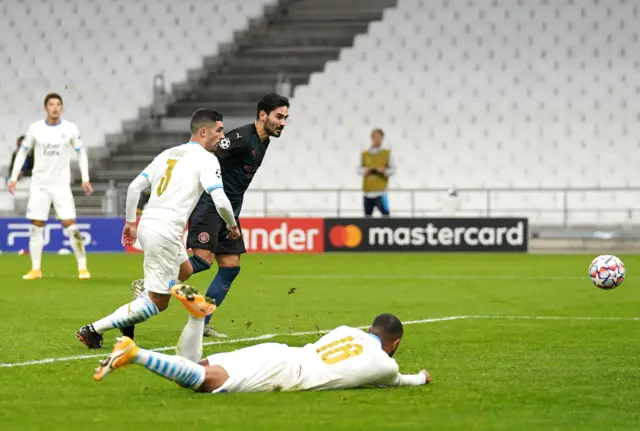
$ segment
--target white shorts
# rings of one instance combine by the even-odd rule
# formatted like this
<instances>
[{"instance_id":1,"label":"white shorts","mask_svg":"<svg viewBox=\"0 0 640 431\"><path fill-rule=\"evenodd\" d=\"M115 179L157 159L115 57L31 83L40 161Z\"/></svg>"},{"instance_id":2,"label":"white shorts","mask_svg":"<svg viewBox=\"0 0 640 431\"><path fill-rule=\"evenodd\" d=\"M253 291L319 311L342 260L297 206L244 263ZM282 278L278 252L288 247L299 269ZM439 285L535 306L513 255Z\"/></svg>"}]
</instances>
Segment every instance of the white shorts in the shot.
<instances>
[{"instance_id":1,"label":"white shorts","mask_svg":"<svg viewBox=\"0 0 640 431\"><path fill-rule=\"evenodd\" d=\"M53 204L56 215L60 220L70 220L76 218L76 211L73 197L70 186L54 186L38 185L32 183L30 190L26 214L26 217L31 220L46 221L49 217L51 206Z\"/></svg>"},{"instance_id":2,"label":"white shorts","mask_svg":"<svg viewBox=\"0 0 640 431\"><path fill-rule=\"evenodd\" d=\"M189 259L186 250L179 240L171 240L161 235L141 221L138 227L138 238L143 250L144 260L143 266L144 276L144 285L146 290L161 294L170 294L170 289L176 282L179 272L180 264Z\"/></svg>"},{"instance_id":3,"label":"white shorts","mask_svg":"<svg viewBox=\"0 0 640 431\"><path fill-rule=\"evenodd\" d=\"M300 363L295 358L290 347L286 345L277 343L265 343L229 352L216 354L206 357L210 365L218 365L225 369L230 378L219 388L212 393L239 392L258 392L287 391L294 390L300 376Z\"/></svg>"}]
</instances>

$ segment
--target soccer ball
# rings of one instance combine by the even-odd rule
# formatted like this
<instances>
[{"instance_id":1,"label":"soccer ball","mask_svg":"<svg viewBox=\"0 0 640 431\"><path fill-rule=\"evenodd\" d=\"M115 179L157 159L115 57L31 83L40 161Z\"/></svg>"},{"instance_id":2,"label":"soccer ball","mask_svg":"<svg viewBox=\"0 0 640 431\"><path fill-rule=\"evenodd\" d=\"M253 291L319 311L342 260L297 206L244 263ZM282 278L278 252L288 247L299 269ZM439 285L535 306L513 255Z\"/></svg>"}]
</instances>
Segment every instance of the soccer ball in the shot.
<instances>
[{"instance_id":1,"label":"soccer ball","mask_svg":"<svg viewBox=\"0 0 640 431\"><path fill-rule=\"evenodd\" d=\"M593 260L590 265L589 272L590 277L596 287L606 290L610 290L620 286L623 282L626 274L626 270L622 261L617 257L613 255L600 255Z\"/></svg>"}]
</instances>

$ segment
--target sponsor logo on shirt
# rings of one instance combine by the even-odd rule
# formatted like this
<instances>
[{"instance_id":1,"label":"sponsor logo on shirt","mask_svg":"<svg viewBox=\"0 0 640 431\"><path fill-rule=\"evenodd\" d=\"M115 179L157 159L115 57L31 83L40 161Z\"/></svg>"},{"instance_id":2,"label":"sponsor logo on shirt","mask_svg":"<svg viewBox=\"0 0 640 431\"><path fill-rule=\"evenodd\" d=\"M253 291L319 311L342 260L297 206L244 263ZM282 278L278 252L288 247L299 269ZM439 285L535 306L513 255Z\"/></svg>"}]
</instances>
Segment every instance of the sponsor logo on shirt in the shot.
<instances>
[{"instance_id":1,"label":"sponsor logo on shirt","mask_svg":"<svg viewBox=\"0 0 640 431\"><path fill-rule=\"evenodd\" d=\"M60 156L60 151L61 145L59 144L47 142L42 145L43 149L43 155L46 156Z\"/></svg>"}]
</instances>

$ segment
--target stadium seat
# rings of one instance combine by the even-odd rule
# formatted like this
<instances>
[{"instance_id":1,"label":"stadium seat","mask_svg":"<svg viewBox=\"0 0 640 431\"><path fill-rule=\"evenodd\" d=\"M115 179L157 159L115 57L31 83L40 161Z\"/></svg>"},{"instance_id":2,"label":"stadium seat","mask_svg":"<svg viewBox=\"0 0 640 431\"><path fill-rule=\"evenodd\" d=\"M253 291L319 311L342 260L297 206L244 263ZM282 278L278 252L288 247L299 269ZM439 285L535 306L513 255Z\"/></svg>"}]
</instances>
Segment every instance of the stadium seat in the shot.
<instances>
[{"instance_id":1,"label":"stadium seat","mask_svg":"<svg viewBox=\"0 0 640 431\"><path fill-rule=\"evenodd\" d=\"M62 7L54 0L31 2L11 0L0 4L0 26L7 30L0 43L0 88L3 98L0 108L3 126L0 130L0 143L14 142L17 136L26 132L28 125L43 116L41 103L46 93L56 91L64 97L66 108L65 117L78 124L87 147L104 145L105 134L118 132L124 120L136 119L139 108L151 105L153 94L151 88L154 75L163 71L169 84L186 80L187 69L198 67L204 56L215 55L218 43L232 41L234 31L247 27L249 19L260 15L267 4L274 4L276 0L193 0L177 3L164 0L160 2L145 0L130 2L119 0L93 2L70 0ZM8 164L11 147L3 144L0 148L0 164ZM215 16L215 26L211 25L208 16ZM138 25L139 21L145 23L143 31Z\"/></svg>"},{"instance_id":2,"label":"stadium seat","mask_svg":"<svg viewBox=\"0 0 640 431\"><path fill-rule=\"evenodd\" d=\"M337 61L328 63L323 74L314 74L307 85L296 88L292 103L295 120L274 148L293 163L303 154L289 152L307 132L327 123L317 120L320 114L328 121L327 131L317 130L324 142L308 147L315 162L299 175L281 173L280 179L293 188L311 187L331 172L327 184L347 184L357 190L360 181L351 165L336 163L348 159L356 163L359 151L366 145L371 127L382 127L387 133L386 142L393 150L399 170L389 187L425 189L437 187L501 188L536 187L562 188L639 187L640 181L635 173L640 139L640 79L635 71L640 58L640 51L628 48L637 43L638 8L620 0L541 2L525 7L522 2L469 1L463 0L431 1L399 1L396 8L386 10L381 21L370 24L368 32L355 38L353 46L342 51ZM562 200L556 192L525 192L492 196L495 209L528 215L544 224L564 221ZM597 223L624 218L607 212L613 199L585 199L578 208L593 210L576 216L572 221ZM259 177L267 179L281 169L279 164L265 162ZM486 211L487 201L485 197L472 201L461 201L470 210ZM610 170L600 168L596 162L607 160L607 154L616 154ZM637 206L639 201L615 199L617 208ZM352 200L354 212L361 202ZM413 210L430 211L423 205Z\"/></svg>"}]
</instances>

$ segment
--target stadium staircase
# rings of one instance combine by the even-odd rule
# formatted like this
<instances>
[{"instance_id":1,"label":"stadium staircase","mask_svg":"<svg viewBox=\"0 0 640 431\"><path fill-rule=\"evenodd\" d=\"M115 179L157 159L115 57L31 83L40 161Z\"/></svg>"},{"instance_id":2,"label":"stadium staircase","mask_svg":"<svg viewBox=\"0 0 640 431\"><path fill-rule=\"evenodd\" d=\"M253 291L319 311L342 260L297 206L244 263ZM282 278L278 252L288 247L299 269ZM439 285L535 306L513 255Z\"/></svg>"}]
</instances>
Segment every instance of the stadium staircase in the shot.
<instances>
[{"instance_id":1,"label":"stadium staircase","mask_svg":"<svg viewBox=\"0 0 640 431\"><path fill-rule=\"evenodd\" d=\"M257 101L263 95L276 90L276 84L281 76L290 82L292 91L296 86L307 83L312 73L322 71L328 61L338 59L342 48L351 46L355 36L368 30L370 22L381 19L384 9L395 6L397 0L281 0L278 5L267 11L262 19L254 20L248 29L235 35L233 44L221 48L219 56L204 59L204 67L198 70L190 70L188 82L175 85L166 105L162 107L163 115L159 120L152 109L143 112L140 119L122 134L109 137L107 144L110 148L110 155L92 163L92 179L97 185L94 196L77 198L78 214L101 214L105 185L110 180L115 181L120 196L124 195L128 184L160 151L188 140L188 118L195 109L205 107L217 109L225 115L226 130L253 120ZM120 204L119 213L124 211Z\"/></svg>"}]
</instances>

